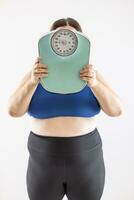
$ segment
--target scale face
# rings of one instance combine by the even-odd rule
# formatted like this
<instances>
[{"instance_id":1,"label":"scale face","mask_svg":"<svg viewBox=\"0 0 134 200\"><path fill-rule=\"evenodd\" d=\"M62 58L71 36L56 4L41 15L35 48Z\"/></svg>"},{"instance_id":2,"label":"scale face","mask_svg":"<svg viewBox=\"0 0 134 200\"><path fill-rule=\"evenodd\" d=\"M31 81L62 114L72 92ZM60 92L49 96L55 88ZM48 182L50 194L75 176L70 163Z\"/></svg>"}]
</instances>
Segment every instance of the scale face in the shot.
<instances>
[{"instance_id":1,"label":"scale face","mask_svg":"<svg viewBox=\"0 0 134 200\"><path fill-rule=\"evenodd\" d=\"M89 63L90 49L91 44L90 41L87 36L80 32L76 31L72 31L68 29L63 28L58 30L51 31L42 36L38 41L38 51L39 55L42 59L42 63L47 65L48 69L48 75L47 77L43 77L39 80L44 89L50 92L63 94L74 93L78 92L84 88L87 84L87 82L83 80L80 79L79 75L82 68Z\"/></svg>"},{"instance_id":2,"label":"scale face","mask_svg":"<svg viewBox=\"0 0 134 200\"><path fill-rule=\"evenodd\" d=\"M74 53L77 48L78 42L76 34L74 32L67 29L62 29L54 33L51 39L51 45L54 51L59 55L64 56L68 56Z\"/></svg>"}]
</instances>

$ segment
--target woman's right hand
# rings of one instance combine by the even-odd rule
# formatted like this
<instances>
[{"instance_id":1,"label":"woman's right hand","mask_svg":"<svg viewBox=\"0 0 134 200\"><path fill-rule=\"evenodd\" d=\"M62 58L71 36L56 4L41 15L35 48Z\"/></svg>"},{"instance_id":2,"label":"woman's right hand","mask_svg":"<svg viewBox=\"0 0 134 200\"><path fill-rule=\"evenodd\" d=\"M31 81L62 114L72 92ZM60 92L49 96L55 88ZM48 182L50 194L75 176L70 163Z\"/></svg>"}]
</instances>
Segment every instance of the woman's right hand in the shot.
<instances>
[{"instance_id":1,"label":"woman's right hand","mask_svg":"<svg viewBox=\"0 0 134 200\"><path fill-rule=\"evenodd\" d=\"M31 82L35 84L38 84L40 80L41 77L47 77L48 75L48 68L46 64L41 63L41 57L37 57L37 58L34 64L33 68L31 72Z\"/></svg>"}]
</instances>

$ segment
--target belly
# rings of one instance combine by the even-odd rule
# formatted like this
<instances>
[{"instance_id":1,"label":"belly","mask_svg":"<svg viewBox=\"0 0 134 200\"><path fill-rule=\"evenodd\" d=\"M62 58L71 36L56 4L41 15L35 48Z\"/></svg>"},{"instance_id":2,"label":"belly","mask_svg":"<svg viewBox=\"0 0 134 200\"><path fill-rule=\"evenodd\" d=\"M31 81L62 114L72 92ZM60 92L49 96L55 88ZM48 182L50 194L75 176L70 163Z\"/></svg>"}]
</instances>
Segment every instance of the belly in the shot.
<instances>
[{"instance_id":1,"label":"belly","mask_svg":"<svg viewBox=\"0 0 134 200\"><path fill-rule=\"evenodd\" d=\"M38 135L51 136L65 137L82 135L90 132L95 129L96 125L96 117L71 117L69 116L65 117L65 116L63 117L59 116L61 117L56 117L45 119L40 119L32 117L30 122L31 130Z\"/></svg>"}]
</instances>

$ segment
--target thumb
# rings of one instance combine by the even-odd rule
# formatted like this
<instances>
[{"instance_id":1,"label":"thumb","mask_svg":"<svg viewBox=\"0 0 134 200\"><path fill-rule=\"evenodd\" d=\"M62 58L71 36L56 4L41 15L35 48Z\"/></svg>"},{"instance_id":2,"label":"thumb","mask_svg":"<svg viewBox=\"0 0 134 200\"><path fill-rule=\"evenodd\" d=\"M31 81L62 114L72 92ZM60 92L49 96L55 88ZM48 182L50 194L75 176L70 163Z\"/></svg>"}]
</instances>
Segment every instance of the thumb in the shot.
<instances>
[{"instance_id":1,"label":"thumb","mask_svg":"<svg viewBox=\"0 0 134 200\"><path fill-rule=\"evenodd\" d=\"M41 57L37 57L36 61L35 59L35 64L39 63L40 61L41 63Z\"/></svg>"}]
</instances>

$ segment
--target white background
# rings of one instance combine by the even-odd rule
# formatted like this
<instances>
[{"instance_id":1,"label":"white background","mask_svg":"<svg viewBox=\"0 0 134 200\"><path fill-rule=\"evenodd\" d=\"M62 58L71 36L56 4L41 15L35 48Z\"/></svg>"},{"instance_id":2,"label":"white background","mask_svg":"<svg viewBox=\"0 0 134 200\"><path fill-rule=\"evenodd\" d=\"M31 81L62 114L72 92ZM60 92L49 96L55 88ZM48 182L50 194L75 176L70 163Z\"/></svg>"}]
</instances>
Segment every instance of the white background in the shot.
<instances>
[{"instance_id":1,"label":"white background","mask_svg":"<svg viewBox=\"0 0 134 200\"><path fill-rule=\"evenodd\" d=\"M85 34L89 35L92 45L90 60L90 64L93 64L96 69L101 72L106 79L121 98L124 105L124 112L122 116L118 117L109 117L103 111L97 116L98 122L98 126L103 142L103 147L106 170L106 180L102 200L134 200L134 193L133 189L134 185L134 130L133 126L134 100L133 95L134 75L133 71L134 63L134 4L133 0L103 0L73 1L69 0L67 1L59 0L55 1L49 0L32 0L27 1L25 0L18 1L12 0L1 0L0 3L0 95L0 122L1 126L0 137L0 200L28 200L25 181L28 157L27 144L27 140L30 130L29 117L27 114L15 119L7 114L7 106L8 98L14 90L24 74L32 67L37 55L37 43L38 39L43 33L48 32L51 24L59 18L72 17L79 21Z\"/></svg>"}]
</instances>

